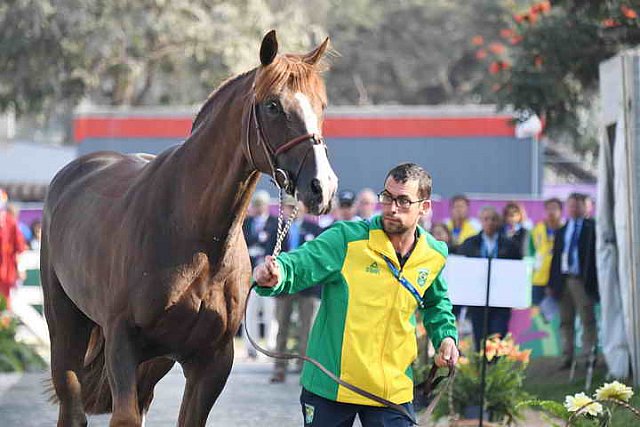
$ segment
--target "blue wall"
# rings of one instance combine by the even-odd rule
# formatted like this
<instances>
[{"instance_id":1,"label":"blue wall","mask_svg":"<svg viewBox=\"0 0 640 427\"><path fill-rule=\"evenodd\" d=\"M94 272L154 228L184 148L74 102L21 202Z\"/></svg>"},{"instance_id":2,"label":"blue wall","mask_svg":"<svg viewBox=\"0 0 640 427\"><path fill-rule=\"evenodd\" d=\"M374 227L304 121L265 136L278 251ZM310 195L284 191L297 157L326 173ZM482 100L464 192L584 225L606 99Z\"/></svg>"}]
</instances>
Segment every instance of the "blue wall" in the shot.
<instances>
[{"instance_id":1,"label":"blue wall","mask_svg":"<svg viewBox=\"0 0 640 427\"><path fill-rule=\"evenodd\" d=\"M473 137L465 138L327 138L330 160L339 178L341 190L347 188L356 191L366 186L378 190L382 188L384 177L389 169L401 162L412 161L425 167L433 176L434 193L446 198L458 193L474 193L532 195L541 190L541 157L538 153L539 145L532 139L518 139L507 137ZM176 139L88 139L78 146L78 154L102 150L112 150L127 153L145 152L154 154L183 141ZM264 176L258 186L276 194L275 188Z\"/></svg>"}]
</instances>

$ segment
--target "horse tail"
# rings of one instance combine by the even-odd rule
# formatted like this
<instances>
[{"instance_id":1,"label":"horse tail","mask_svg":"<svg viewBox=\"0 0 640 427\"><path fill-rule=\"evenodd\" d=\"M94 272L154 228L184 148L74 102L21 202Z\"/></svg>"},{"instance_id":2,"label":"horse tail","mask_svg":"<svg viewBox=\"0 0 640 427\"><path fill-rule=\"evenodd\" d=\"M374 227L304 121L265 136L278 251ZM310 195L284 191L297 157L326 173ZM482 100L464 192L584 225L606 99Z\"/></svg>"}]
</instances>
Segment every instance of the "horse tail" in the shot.
<instances>
[{"instance_id":1,"label":"horse tail","mask_svg":"<svg viewBox=\"0 0 640 427\"><path fill-rule=\"evenodd\" d=\"M112 399L111 390L109 385L105 361L104 344L105 342L102 330L99 326L95 326L92 330L85 358L81 381L82 398L85 412L91 414L102 414L111 412L112 408Z\"/></svg>"}]
</instances>

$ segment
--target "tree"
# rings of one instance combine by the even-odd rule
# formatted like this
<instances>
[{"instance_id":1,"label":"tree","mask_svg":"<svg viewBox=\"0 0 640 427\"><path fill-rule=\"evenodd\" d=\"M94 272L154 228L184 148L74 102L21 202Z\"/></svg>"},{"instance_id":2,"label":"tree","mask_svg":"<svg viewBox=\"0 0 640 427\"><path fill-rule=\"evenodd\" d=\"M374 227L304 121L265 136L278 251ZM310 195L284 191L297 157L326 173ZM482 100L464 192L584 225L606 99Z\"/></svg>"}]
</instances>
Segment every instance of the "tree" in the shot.
<instances>
[{"instance_id":1,"label":"tree","mask_svg":"<svg viewBox=\"0 0 640 427\"><path fill-rule=\"evenodd\" d=\"M521 110L532 110L545 119L548 132L551 136L571 142L573 146L581 151L594 151L597 144L595 134L597 126L593 126L594 110L593 105L597 91L599 63L614 55L624 48L635 45L640 41L638 14L640 10L640 1L558 0L535 2L528 9L516 11L509 26L503 29L503 34L510 34L511 46L503 52L484 58L492 78L487 80L482 90L502 106L509 105Z\"/></svg>"},{"instance_id":2,"label":"tree","mask_svg":"<svg viewBox=\"0 0 640 427\"><path fill-rule=\"evenodd\" d=\"M259 0L226 1L217 0L9 0L0 6L0 110L11 106L19 113L36 112L53 108L62 101L74 107L84 96L97 103L116 105L132 105L166 103L191 103L201 101L215 85L228 76L256 65L259 39L271 27L287 27L280 37L284 44L293 49L305 49L309 47L314 28L296 5L283 2L271 2L279 8L273 11L268 2ZM181 85L173 84L178 78Z\"/></svg>"},{"instance_id":3,"label":"tree","mask_svg":"<svg viewBox=\"0 0 640 427\"><path fill-rule=\"evenodd\" d=\"M329 95L333 103L344 104L379 104L383 103L406 104L428 104L478 102L482 100L474 89L484 76L482 69L474 58L475 50L469 43L470 36L476 34L488 38L497 37L499 28L505 26L510 16L503 0L478 0L471 2L440 0L408 0L400 2L389 2L382 0L355 0L348 3L333 1L327 15L326 28L341 56L329 73Z\"/></svg>"}]
</instances>

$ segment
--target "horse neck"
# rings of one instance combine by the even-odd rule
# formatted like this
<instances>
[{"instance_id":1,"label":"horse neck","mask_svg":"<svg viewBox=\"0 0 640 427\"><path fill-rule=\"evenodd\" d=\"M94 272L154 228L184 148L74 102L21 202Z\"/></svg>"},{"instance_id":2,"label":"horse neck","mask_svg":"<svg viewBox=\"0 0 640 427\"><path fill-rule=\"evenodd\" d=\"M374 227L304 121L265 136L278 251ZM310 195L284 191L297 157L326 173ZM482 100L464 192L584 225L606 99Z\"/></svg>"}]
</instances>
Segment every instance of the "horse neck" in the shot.
<instances>
[{"instance_id":1,"label":"horse neck","mask_svg":"<svg viewBox=\"0 0 640 427\"><path fill-rule=\"evenodd\" d=\"M200 238L211 239L215 242L223 242L240 230L245 217L249 200L257 183L260 174L251 170L244 153L243 146L246 130L242 121L253 76L249 74L232 82L218 91L211 101L211 108L206 117L181 148L178 167L180 171L175 190L181 214L177 221L183 224L183 228L191 231Z\"/></svg>"}]
</instances>

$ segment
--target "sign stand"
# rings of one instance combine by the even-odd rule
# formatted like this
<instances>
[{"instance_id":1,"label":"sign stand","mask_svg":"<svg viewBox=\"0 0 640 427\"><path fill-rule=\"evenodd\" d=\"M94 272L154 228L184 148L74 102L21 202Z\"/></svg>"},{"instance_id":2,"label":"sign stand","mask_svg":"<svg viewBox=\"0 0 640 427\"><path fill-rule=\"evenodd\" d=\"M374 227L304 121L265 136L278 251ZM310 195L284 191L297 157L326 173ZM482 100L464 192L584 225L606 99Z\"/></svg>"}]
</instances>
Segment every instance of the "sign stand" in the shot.
<instances>
[{"instance_id":1,"label":"sign stand","mask_svg":"<svg viewBox=\"0 0 640 427\"><path fill-rule=\"evenodd\" d=\"M487 335L489 319L490 282L491 278L491 273L492 257L488 257L488 264L486 284L486 294L483 316L483 334L481 347L482 355L481 378L480 401L479 427L483 427L484 415L485 388L486 386L486 367L487 363L486 346Z\"/></svg>"}]
</instances>

